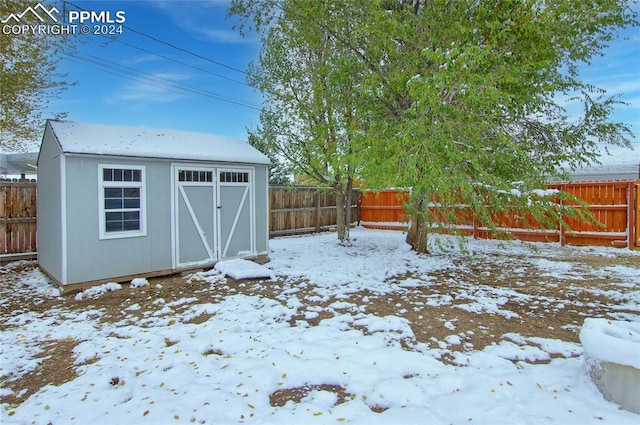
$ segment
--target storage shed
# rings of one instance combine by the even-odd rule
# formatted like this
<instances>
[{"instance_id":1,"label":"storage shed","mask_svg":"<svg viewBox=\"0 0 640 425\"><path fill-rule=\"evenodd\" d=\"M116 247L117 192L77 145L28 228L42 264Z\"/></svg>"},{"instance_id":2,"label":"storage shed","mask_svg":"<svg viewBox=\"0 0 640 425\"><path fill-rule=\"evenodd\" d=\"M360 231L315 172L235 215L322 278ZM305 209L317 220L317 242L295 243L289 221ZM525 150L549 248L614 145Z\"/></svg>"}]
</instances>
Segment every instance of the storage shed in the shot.
<instances>
[{"instance_id":1,"label":"storage shed","mask_svg":"<svg viewBox=\"0 0 640 425\"><path fill-rule=\"evenodd\" d=\"M207 134L50 120L46 125L38 158L38 261L42 270L67 291L109 281L125 281L142 276L148 277L209 266L223 258L251 258L266 257L268 253L268 158L248 144L240 140Z\"/></svg>"}]
</instances>

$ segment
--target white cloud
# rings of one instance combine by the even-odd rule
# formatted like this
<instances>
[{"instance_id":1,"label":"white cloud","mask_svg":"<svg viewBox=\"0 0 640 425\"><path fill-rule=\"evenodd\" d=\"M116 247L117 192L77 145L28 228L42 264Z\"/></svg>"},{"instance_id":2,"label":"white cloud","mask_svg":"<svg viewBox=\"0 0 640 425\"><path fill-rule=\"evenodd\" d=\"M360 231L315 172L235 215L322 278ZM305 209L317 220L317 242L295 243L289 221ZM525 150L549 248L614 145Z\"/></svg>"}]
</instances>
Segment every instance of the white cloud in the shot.
<instances>
[{"instance_id":1,"label":"white cloud","mask_svg":"<svg viewBox=\"0 0 640 425\"><path fill-rule=\"evenodd\" d=\"M221 17L226 16L230 1L226 0L184 1L161 1L153 1L152 4L170 17L177 26L193 35L194 37L214 42L231 44L256 42L256 39L252 37L242 37L238 31L232 29L232 19L225 19Z\"/></svg>"},{"instance_id":2,"label":"white cloud","mask_svg":"<svg viewBox=\"0 0 640 425\"><path fill-rule=\"evenodd\" d=\"M187 95L179 93L179 89L172 84L188 79L187 74L169 73L151 73L131 83L124 85L118 93L107 99L107 103L114 104L129 103L141 104L144 103L168 103L185 98Z\"/></svg>"}]
</instances>

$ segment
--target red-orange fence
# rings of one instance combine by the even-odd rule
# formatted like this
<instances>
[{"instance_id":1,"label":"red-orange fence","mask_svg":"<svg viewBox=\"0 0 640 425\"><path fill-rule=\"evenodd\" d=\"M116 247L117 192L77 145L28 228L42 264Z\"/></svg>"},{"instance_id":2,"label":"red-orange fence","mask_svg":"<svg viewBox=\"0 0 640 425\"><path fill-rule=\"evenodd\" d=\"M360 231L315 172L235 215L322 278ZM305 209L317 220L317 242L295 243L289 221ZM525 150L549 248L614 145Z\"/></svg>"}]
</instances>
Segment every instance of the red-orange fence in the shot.
<instances>
[{"instance_id":1,"label":"red-orange fence","mask_svg":"<svg viewBox=\"0 0 640 425\"><path fill-rule=\"evenodd\" d=\"M548 185L550 189L557 189L566 192L587 203L592 214L602 227L590 222L583 222L571 217L565 218L569 228L565 228L560 222L554 229L544 229L530 216L521 217L514 213L497 213L493 218L500 228L521 240L530 241L559 242L563 244L586 245L626 246L632 249L640 246L640 181L583 182L564 183ZM403 229L407 227L407 220L403 207L408 198L408 193L398 190L385 190L380 192L366 191L361 192L361 223L364 227L383 229ZM449 218L448 223L462 232L478 238L492 238L490 230L479 223L468 211L461 207L456 213L453 221Z\"/></svg>"}]
</instances>

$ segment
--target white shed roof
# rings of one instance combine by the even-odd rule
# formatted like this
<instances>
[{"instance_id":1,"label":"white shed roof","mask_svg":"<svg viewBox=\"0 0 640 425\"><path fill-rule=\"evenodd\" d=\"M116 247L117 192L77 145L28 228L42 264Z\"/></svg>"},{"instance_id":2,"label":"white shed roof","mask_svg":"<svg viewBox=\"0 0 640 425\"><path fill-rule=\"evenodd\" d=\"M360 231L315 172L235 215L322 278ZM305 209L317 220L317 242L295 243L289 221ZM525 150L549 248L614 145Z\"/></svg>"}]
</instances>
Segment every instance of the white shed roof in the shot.
<instances>
[{"instance_id":1,"label":"white shed roof","mask_svg":"<svg viewBox=\"0 0 640 425\"><path fill-rule=\"evenodd\" d=\"M260 164L270 164L269 158L247 143L241 140L222 136L184 131L129 127L51 120L49 123L63 152L71 154L84 154L152 158L184 160L192 160L216 162L226 162Z\"/></svg>"}]
</instances>

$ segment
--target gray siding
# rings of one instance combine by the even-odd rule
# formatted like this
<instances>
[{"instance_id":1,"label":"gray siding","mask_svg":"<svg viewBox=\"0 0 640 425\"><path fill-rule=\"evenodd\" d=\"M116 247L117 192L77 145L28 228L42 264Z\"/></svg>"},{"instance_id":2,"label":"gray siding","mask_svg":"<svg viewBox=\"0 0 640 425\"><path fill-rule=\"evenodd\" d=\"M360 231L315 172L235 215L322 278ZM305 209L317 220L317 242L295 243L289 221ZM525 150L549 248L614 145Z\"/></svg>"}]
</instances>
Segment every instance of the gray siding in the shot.
<instances>
[{"instance_id":1,"label":"gray siding","mask_svg":"<svg viewBox=\"0 0 640 425\"><path fill-rule=\"evenodd\" d=\"M268 253L268 225L269 204L268 193L268 166L256 165L255 168L255 187L253 188L255 195L255 214L256 250L257 254L264 254Z\"/></svg>"},{"instance_id":2,"label":"gray siding","mask_svg":"<svg viewBox=\"0 0 640 425\"><path fill-rule=\"evenodd\" d=\"M37 208L37 232L38 260L40 267L62 283L62 243L61 168L62 159L61 151L48 125L44 134L41 148L38 159Z\"/></svg>"},{"instance_id":3,"label":"gray siding","mask_svg":"<svg viewBox=\"0 0 640 425\"><path fill-rule=\"evenodd\" d=\"M68 284L171 269L171 237L170 166L168 162L144 160L127 160L120 158L77 156L68 155L67 160L67 198ZM98 207L98 164L133 165L144 165L146 169L146 204L147 236L99 240Z\"/></svg>"}]
</instances>

